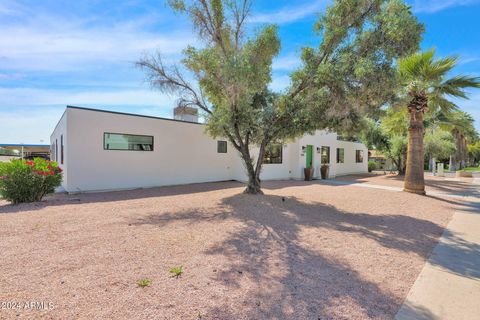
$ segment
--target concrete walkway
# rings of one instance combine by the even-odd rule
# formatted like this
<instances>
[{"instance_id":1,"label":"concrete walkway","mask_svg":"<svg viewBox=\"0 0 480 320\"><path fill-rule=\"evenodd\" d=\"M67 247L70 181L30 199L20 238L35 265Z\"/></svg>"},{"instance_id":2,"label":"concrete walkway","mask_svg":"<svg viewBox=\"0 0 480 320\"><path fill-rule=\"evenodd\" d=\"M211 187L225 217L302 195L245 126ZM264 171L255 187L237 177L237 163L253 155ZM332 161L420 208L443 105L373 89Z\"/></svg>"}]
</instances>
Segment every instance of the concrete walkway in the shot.
<instances>
[{"instance_id":1,"label":"concrete walkway","mask_svg":"<svg viewBox=\"0 0 480 320\"><path fill-rule=\"evenodd\" d=\"M410 291L405 301L396 316L396 320L417 319L454 319L461 320L480 319L480 199L475 199L475 201L465 202L463 208L455 213L430 257ZM480 179L474 179L471 187L480 188Z\"/></svg>"},{"instance_id":2,"label":"concrete walkway","mask_svg":"<svg viewBox=\"0 0 480 320\"><path fill-rule=\"evenodd\" d=\"M454 319L459 320L480 319L480 203L476 202L466 203L465 209L456 212L447 227L433 252L410 291L403 305L396 316L396 320L417 319Z\"/></svg>"}]
</instances>

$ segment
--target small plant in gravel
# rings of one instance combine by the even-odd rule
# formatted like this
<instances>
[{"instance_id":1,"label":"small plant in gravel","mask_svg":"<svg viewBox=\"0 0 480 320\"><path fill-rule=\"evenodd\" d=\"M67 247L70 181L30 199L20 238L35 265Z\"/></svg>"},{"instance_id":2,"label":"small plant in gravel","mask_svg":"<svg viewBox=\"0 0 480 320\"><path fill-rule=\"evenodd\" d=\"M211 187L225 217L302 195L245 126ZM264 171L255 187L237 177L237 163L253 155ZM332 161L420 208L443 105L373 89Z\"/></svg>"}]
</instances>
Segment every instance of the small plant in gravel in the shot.
<instances>
[{"instance_id":1,"label":"small plant in gravel","mask_svg":"<svg viewBox=\"0 0 480 320\"><path fill-rule=\"evenodd\" d=\"M151 280L146 278L145 279L141 279L137 281L137 285L142 288L147 287L151 285Z\"/></svg>"},{"instance_id":2,"label":"small plant in gravel","mask_svg":"<svg viewBox=\"0 0 480 320\"><path fill-rule=\"evenodd\" d=\"M9 162L0 163L0 196L5 199L15 204L26 202L33 202L40 201L46 194L53 193L56 187L60 186L62 179L62 169L58 167L57 163L40 158L36 158L32 161L22 160L13 160Z\"/></svg>"},{"instance_id":3,"label":"small plant in gravel","mask_svg":"<svg viewBox=\"0 0 480 320\"><path fill-rule=\"evenodd\" d=\"M181 266L175 266L170 269L170 273L174 274L172 276L172 277L176 277L178 278L181 274L182 276L183 271L183 267Z\"/></svg>"}]
</instances>

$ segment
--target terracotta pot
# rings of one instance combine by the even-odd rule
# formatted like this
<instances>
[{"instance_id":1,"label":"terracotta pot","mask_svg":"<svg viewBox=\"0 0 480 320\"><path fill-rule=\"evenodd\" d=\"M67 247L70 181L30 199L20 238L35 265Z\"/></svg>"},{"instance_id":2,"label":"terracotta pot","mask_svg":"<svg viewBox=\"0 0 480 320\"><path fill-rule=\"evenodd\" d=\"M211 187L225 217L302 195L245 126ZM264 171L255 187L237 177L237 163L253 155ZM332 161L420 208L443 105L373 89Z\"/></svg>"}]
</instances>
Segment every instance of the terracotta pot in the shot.
<instances>
[{"instance_id":1,"label":"terracotta pot","mask_svg":"<svg viewBox=\"0 0 480 320\"><path fill-rule=\"evenodd\" d=\"M328 165L325 165L321 166L320 170L321 174L321 178L324 179L328 179L329 171L329 167Z\"/></svg>"},{"instance_id":2,"label":"terracotta pot","mask_svg":"<svg viewBox=\"0 0 480 320\"><path fill-rule=\"evenodd\" d=\"M305 181L309 181L312 180L314 172L314 168L312 167L308 167L310 168L304 168L304 171Z\"/></svg>"}]
</instances>

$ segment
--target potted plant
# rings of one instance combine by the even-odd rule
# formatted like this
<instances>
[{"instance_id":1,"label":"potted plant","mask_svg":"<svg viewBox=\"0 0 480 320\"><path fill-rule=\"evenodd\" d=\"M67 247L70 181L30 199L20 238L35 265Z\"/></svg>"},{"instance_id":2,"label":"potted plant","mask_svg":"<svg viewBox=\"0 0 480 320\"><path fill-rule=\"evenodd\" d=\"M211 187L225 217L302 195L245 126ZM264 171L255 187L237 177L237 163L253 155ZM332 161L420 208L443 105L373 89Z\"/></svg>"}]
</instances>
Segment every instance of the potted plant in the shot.
<instances>
[{"instance_id":1,"label":"potted plant","mask_svg":"<svg viewBox=\"0 0 480 320\"><path fill-rule=\"evenodd\" d=\"M312 180L314 172L314 168L312 167L308 167L303 169L305 170L304 171L305 181L309 181Z\"/></svg>"},{"instance_id":2,"label":"potted plant","mask_svg":"<svg viewBox=\"0 0 480 320\"><path fill-rule=\"evenodd\" d=\"M321 166L320 170L321 174L321 178L323 179L327 179L328 178L329 170L329 165L325 164Z\"/></svg>"}]
</instances>

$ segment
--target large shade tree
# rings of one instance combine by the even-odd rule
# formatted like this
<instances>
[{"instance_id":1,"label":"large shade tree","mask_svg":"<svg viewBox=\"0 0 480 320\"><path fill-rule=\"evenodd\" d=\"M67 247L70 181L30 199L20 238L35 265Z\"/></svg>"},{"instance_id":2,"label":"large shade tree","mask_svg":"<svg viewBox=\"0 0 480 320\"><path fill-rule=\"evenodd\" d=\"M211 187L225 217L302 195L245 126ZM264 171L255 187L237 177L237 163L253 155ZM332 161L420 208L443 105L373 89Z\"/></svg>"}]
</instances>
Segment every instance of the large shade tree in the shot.
<instances>
[{"instance_id":1,"label":"large shade tree","mask_svg":"<svg viewBox=\"0 0 480 320\"><path fill-rule=\"evenodd\" d=\"M424 148L423 144L424 134L424 114L429 110L436 113L440 110L447 114L459 108L448 98L452 97L467 98L465 88L480 87L480 78L468 76L448 76L449 72L454 68L457 62L457 57L434 58L435 51L433 49L425 52L419 52L399 60L398 65L399 76L404 90L405 103L409 116L407 164L404 185L404 191L420 194L425 194L424 177Z\"/></svg>"},{"instance_id":2,"label":"large shade tree","mask_svg":"<svg viewBox=\"0 0 480 320\"><path fill-rule=\"evenodd\" d=\"M226 137L241 156L248 176L247 193L261 193L260 178L264 155L269 145L322 128L334 128L338 126L352 126L362 113L378 108L394 96L394 60L417 50L423 28L412 14L409 7L400 0L336 0L318 20L315 29L321 39L319 47L304 49L302 56L303 66L293 74L291 87L282 93L273 93L268 90L271 79L272 60L280 51L280 42L275 25L262 25L255 34L246 29L251 6L251 0L202 0L192 1L174 0L169 3L175 10L189 16L201 44L198 48L191 46L185 49L182 65L166 65L159 53L141 59L137 64L146 71L150 83L161 91L178 95L180 105L197 107L202 111L206 122L206 130L213 137Z\"/></svg>"}]
</instances>

